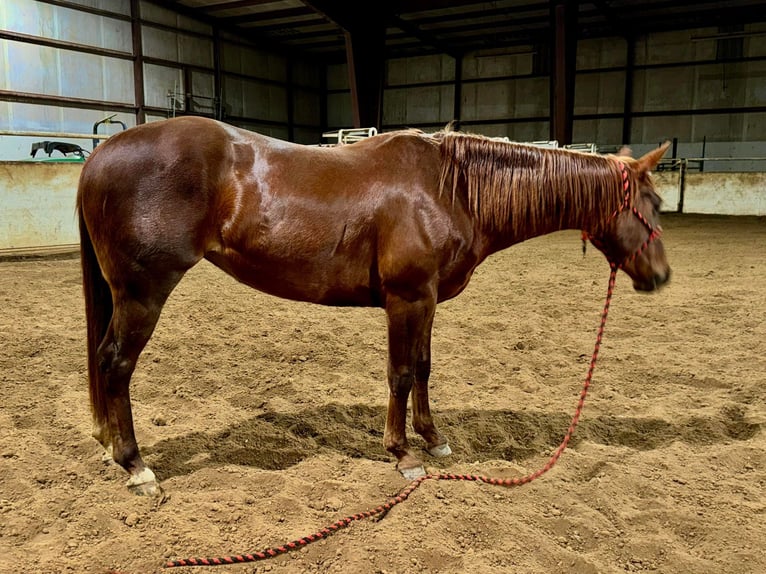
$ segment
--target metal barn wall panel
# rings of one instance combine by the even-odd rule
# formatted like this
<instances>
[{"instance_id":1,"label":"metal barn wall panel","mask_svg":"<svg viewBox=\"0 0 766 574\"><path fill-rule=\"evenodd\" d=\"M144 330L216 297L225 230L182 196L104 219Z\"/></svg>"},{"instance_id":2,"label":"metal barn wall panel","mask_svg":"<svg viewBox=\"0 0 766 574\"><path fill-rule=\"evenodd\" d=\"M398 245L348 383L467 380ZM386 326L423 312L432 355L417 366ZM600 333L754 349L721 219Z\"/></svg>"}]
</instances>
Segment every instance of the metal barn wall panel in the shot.
<instances>
[{"instance_id":1,"label":"metal barn wall panel","mask_svg":"<svg viewBox=\"0 0 766 574\"><path fill-rule=\"evenodd\" d=\"M58 65L58 49L13 41L0 40L4 62L5 73L0 76L0 89L38 94L60 95Z\"/></svg>"},{"instance_id":2,"label":"metal barn wall panel","mask_svg":"<svg viewBox=\"0 0 766 574\"><path fill-rule=\"evenodd\" d=\"M319 119L321 112L321 98L320 94L299 89L295 89L293 96L294 100L293 109L294 120L296 124L313 125L319 126Z\"/></svg>"},{"instance_id":3,"label":"metal barn wall panel","mask_svg":"<svg viewBox=\"0 0 766 574\"><path fill-rule=\"evenodd\" d=\"M82 5L80 6L95 8L100 10L109 11L128 16L130 15L130 0L68 0L71 4Z\"/></svg>"},{"instance_id":4,"label":"metal barn wall panel","mask_svg":"<svg viewBox=\"0 0 766 574\"><path fill-rule=\"evenodd\" d=\"M328 127L336 129L349 127L353 126L353 119L351 101L351 96L350 92L341 92L328 94L327 99L327 119Z\"/></svg>"},{"instance_id":5,"label":"metal barn wall panel","mask_svg":"<svg viewBox=\"0 0 766 574\"><path fill-rule=\"evenodd\" d=\"M222 70L226 72L281 82L287 82L287 59L283 56L244 46L223 42L221 48Z\"/></svg>"},{"instance_id":6,"label":"metal barn wall panel","mask_svg":"<svg viewBox=\"0 0 766 574\"><path fill-rule=\"evenodd\" d=\"M256 122L244 121L236 121L232 123L234 125L250 131L256 132L271 137L279 139L287 140L289 135L289 131L286 127L269 125Z\"/></svg>"},{"instance_id":7,"label":"metal barn wall panel","mask_svg":"<svg viewBox=\"0 0 766 574\"><path fill-rule=\"evenodd\" d=\"M327 67L327 90L350 90L347 64L329 64Z\"/></svg>"},{"instance_id":8,"label":"metal barn wall panel","mask_svg":"<svg viewBox=\"0 0 766 574\"><path fill-rule=\"evenodd\" d=\"M144 81L145 102L147 106L157 108L164 108L172 112L169 94L176 93L180 100L176 111L183 111L183 96L186 90L184 82L183 70L173 67L145 63L143 67Z\"/></svg>"},{"instance_id":9,"label":"metal barn wall panel","mask_svg":"<svg viewBox=\"0 0 766 574\"><path fill-rule=\"evenodd\" d=\"M716 41L713 39L701 41L693 41L692 38L714 37L719 31L715 28L706 28L680 31L658 32L638 37L636 41L635 57L637 65L665 64L679 62L689 62L710 60L716 58Z\"/></svg>"},{"instance_id":10,"label":"metal barn wall panel","mask_svg":"<svg viewBox=\"0 0 766 574\"><path fill-rule=\"evenodd\" d=\"M215 79L213 74L203 72L191 71L191 111L194 112L214 115L216 111Z\"/></svg>"},{"instance_id":11,"label":"metal barn wall panel","mask_svg":"<svg viewBox=\"0 0 766 574\"><path fill-rule=\"evenodd\" d=\"M749 62L745 74L745 106L762 106L766 105L766 61Z\"/></svg>"},{"instance_id":12,"label":"metal barn wall panel","mask_svg":"<svg viewBox=\"0 0 766 574\"><path fill-rule=\"evenodd\" d=\"M693 94L693 109L699 109L722 107L741 107L746 105L748 93L748 82L751 64L752 63L723 63L696 67L696 88ZM754 101L753 105L766 105L766 96L760 101Z\"/></svg>"},{"instance_id":13,"label":"metal barn wall panel","mask_svg":"<svg viewBox=\"0 0 766 574\"><path fill-rule=\"evenodd\" d=\"M425 82L451 81L455 79L455 59L446 55L433 55L418 57L393 59L388 61L386 67L386 83L390 86L405 84L413 84Z\"/></svg>"},{"instance_id":14,"label":"metal barn wall panel","mask_svg":"<svg viewBox=\"0 0 766 574\"><path fill-rule=\"evenodd\" d=\"M594 119L575 119L573 123L573 141L580 143L595 143L601 146L607 145L612 146L618 146L622 144L622 131L623 127L622 118L598 118Z\"/></svg>"},{"instance_id":15,"label":"metal barn wall panel","mask_svg":"<svg viewBox=\"0 0 766 574\"><path fill-rule=\"evenodd\" d=\"M745 125L743 126L744 142L753 141L764 142L757 153L761 155L766 155L766 112L763 113L753 113L747 114ZM756 153L749 153L748 156L752 157Z\"/></svg>"},{"instance_id":16,"label":"metal barn wall panel","mask_svg":"<svg viewBox=\"0 0 766 574\"><path fill-rule=\"evenodd\" d=\"M583 39L578 42L577 49L577 69L581 70L607 68L625 66L627 62L627 43L624 38L616 37L605 37L607 38Z\"/></svg>"},{"instance_id":17,"label":"metal barn wall panel","mask_svg":"<svg viewBox=\"0 0 766 574\"><path fill-rule=\"evenodd\" d=\"M681 141L687 142L691 140L693 118L690 114L681 116L651 117L633 117L630 141L631 147L635 147L636 143L653 142L654 146L663 141L676 137Z\"/></svg>"},{"instance_id":18,"label":"metal barn wall panel","mask_svg":"<svg viewBox=\"0 0 766 574\"><path fill-rule=\"evenodd\" d=\"M549 82L547 77L539 76L533 76L479 83L464 84L462 88L463 97L462 106L462 117L467 121L474 121L547 117L549 113Z\"/></svg>"},{"instance_id":19,"label":"metal barn wall panel","mask_svg":"<svg viewBox=\"0 0 766 574\"><path fill-rule=\"evenodd\" d=\"M643 49L636 52L637 62L644 64L665 63L668 67L643 67L634 72L633 113L631 140L635 142L655 142L667 138L677 138L679 142L760 142L754 155L766 155L766 128L762 127L762 113L757 110L766 107L766 62L759 60L733 62L724 60L717 62L716 39L720 33L717 29L696 29L686 31L647 35L640 43ZM742 38L743 56L758 59L766 42L765 27L746 26L745 34L757 34ZM753 107L754 111L737 111ZM691 59L691 63L685 63L685 58ZM705 112L695 114L696 109Z\"/></svg>"},{"instance_id":20,"label":"metal barn wall panel","mask_svg":"<svg viewBox=\"0 0 766 574\"><path fill-rule=\"evenodd\" d=\"M516 114L515 105L516 101L514 80L503 80L501 81L493 81L479 84L475 83L464 84L462 88L462 120L466 121L504 119L514 118Z\"/></svg>"},{"instance_id":21,"label":"metal barn wall panel","mask_svg":"<svg viewBox=\"0 0 766 574\"><path fill-rule=\"evenodd\" d=\"M46 38L129 53L132 49L131 24L125 21L50 4L38 2L34 0L14 0L12 5L6 1L0 3L0 29L36 37Z\"/></svg>"},{"instance_id":22,"label":"metal barn wall panel","mask_svg":"<svg viewBox=\"0 0 766 574\"><path fill-rule=\"evenodd\" d=\"M622 113L624 105L625 89L625 74L622 70L617 72L604 72L576 75L574 114L597 114ZM621 143L617 141L608 143Z\"/></svg>"},{"instance_id":23,"label":"metal barn wall panel","mask_svg":"<svg viewBox=\"0 0 766 574\"><path fill-rule=\"evenodd\" d=\"M156 4L142 0L140 3L140 14L142 19L178 29L201 34L212 35L212 27L205 23L178 13L170 9L162 7Z\"/></svg>"},{"instance_id":24,"label":"metal barn wall panel","mask_svg":"<svg viewBox=\"0 0 766 574\"><path fill-rule=\"evenodd\" d=\"M530 47L529 51L522 53L488 56L475 55L464 58L462 64L463 80L487 79L512 76L528 75L532 73L533 69L533 54Z\"/></svg>"},{"instance_id":25,"label":"metal barn wall panel","mask_svg":"<svg viewBox=\"0 0 766 574\"><path fill-rule=\"evenodd\" d=\"M400 88L391 88L384 91L383 125L428 127L423 125L425 124L442 127L454 118L454 86L428 86L424 87Z\"/></svg>"},{"instance_id":26,"label":"metal barn wall panel","mask_svg":"<svg viewBox=\"0 0 766 574\"><path fill-rule=\"evenodd\" d=\"M463 130L470 132L478 133L492 137L508 137L511 141L524 142L539 141L548 140L549 132L549 121L538 121L503 123L501 122L489 124L475 125L468 121L461 122Z\"/></svg>"},{"instance_id":27,"label":"metal barn wall panel","mask_svg":"<svg viewBox=\"0 0 766 574\"><path fill-rule=\"evenodd\" d=\"M294 60L292 64L292 80L294 84L298 86L309 87L320 89L322 85L322 81L323 67L314 63L310 63L298 60Z\"/></svg>"},{"instance_id":28,"label":"metal barn wall panel","mask_svg":"<svg viewBox=\"0 0 766 574\"><path fill-rule=\"evenodd\" d=\"M4 90L44 95L91 99L130 104L134 104L133 75L132 62L96 55L8 40L0 40L0 52L5 73L0 76L0 89Z\"/></svg>"},{"instance_id":29,"label":"metal barn wall panel","mask_svg":"<svg viewBox=\"0 0 766 574\"><path fill-rule=\"evenodd\" d=\"M300 128L295 128L294 133L295 143L308 144L318 144L321 140L321 136L322 132L320 129Z\"/></svg>"},{"instance_id":30,"label":"metal barn wall panel","mask_svg":"<svg viewBox=\"0 0 766 574\"><path fill-rule=\"evenodd\" d=\"M245 78L225 76L223 82L224 106L227 114L234 117L281 122L287 122L287 96L285 87Z\"/></svg>"},{"instance_id":31,"label":"metal barn wall panel","mask_svg":"<svg viewBox=\"0 0 766 574\"><path fill-rule=\"evenodd\" d=\"M634 76L633 109L638 111L649 112L693 109L696 76L694 67L681 67L635 70Z\"/></svg>"},{"instance_id":32,"label":"metal barn wall panel","mask_svg":"<svg viewBox=\"0 0 766 574\"><path fill-rule=\"evenodd\" d=\"M213 47L212 38L208 39L144 25L142 29L143 49L144 57L161 59L196 66L213 68Z\"/></svg>"}]
</instances>

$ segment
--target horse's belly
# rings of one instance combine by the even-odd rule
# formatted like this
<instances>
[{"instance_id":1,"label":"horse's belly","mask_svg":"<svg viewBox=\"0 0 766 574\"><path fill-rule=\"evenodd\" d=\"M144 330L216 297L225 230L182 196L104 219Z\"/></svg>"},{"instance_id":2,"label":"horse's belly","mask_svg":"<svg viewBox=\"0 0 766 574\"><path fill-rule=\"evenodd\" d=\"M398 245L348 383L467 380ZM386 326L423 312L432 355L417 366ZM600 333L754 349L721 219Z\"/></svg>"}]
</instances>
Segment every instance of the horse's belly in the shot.
<instances>
[{"instance_id":1,"label":"horse's belly","mask_svg":"<svg viewBox=\"0 0 766 574\"><path fill-rule=\"evenodd\" d=\"M368 268L347 261L333 260L324 261L296 260L270 256L250 254L246 257L236 252L223 253L209 252L204 256L211 262L245 284L260 291L279 297L299 301L338 306L381 306L379 287L372 277Z\"/></svg>"}]
</instances>

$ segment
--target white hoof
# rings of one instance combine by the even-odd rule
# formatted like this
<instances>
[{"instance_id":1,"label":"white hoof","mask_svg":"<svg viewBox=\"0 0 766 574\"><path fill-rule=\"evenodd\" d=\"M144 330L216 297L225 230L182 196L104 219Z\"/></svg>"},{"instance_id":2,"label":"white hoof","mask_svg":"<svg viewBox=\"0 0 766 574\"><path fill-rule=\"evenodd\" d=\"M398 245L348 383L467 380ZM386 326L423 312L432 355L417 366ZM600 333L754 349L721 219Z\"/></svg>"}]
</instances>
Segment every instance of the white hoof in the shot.
<instances>
[{"instance_id":1,"label":"white hoof","mask_svg":"<svg viewBox=\"0 0 766 574\"><path fill-rule=\"evenodd\" d=\"M398 469L404 478L411 481L416 479L422 476L427 475L423 466L418 467L403 469Z\"/></svg>"},{"instance_id":2,"label":"white hoof","mask_svg":"<svg viewBox=\"0 0 766 574\"><path fill-rule=\"evenodd\" d=\"M436 457L445 457L451 455L452 451L448 443L443 443L445 444L435 446L426 450L430 455Z\"/></svg>"},{"instance_id":3,"label":"white hoof","mask_svg":"<svg viewBox=\"0 0 766 574\"><path fill-rule=\"evenodd\" d=\"M146 496L157 496L162 494L162 490L156 480L155 474L148 468L144 468L141 472L131 476L127 483L128 489L134 494Z\"/></svg>"}]
</instances>

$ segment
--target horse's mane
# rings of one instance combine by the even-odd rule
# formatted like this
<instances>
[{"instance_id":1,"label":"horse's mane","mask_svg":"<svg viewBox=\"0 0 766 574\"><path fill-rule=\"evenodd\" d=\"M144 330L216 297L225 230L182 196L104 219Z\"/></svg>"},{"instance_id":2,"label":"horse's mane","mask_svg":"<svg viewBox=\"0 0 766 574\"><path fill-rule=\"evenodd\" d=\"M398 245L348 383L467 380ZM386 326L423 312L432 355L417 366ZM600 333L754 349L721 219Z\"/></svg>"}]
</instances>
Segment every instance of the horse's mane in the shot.
<instances>
[{"instance_id":1,"label":"horse's mane","mask_svg":"<svg viewBox=\"0 0 766 574\"><path fill-rule=\"evenodd\" d=\"M528 236L553 229L576 228L598 233L611 215L624 200L620 168L614 158L559 149L548 149L522 144L503 142L483 136L447 131L433 134L441 147L440 193L451 193L453 204L462 193L471 212L486 226L497 231L508 230L515 234Z\"/></svg>"}]
</instances>

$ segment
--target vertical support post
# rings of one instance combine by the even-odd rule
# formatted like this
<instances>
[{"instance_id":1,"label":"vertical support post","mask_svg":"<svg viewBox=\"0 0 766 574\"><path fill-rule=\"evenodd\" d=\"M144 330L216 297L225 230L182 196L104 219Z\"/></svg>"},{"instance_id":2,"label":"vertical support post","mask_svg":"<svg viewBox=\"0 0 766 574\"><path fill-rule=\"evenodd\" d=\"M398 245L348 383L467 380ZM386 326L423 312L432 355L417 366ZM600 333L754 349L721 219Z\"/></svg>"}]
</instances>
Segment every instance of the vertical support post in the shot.
<instances>
[{"instance_id":1,"label":"vertical support post","mask_svg":"<svg viewBox=\"0 0 766 574\"><path fill-rule=\"evenodd\" d=\"M193 111L193 84L192 71L188 67L184 66L182 70L183 74L184 92L183 96L184 106L184 114L191 114Z\"/></svg>"},{"instance_id":2,"label":"vertical support post","mask_svg":"<svg viewBox=\"0 0 766 574\"><path fill-rule=\"evenodd\" d=\"M294 82L294 64L292 56L288 56L287 61L287 68L286 73L287 77L286 94L288 141L293 142L295 141L295 126L294 111L295 105Z\"/></svg>"},{"instance_id":3,"label":"vertical support post","mask_svg":"<svg viewBox=\"0 0 766 574\"><path fill-rule=\"evenodd\" d=\"M379 19L375 21L367 21L364 28L360 27L345 33L347 59L352 101L354 128L372 127L381 128L382 116L383 82L385 67L385 23Z\"/></svg>"},{"instance_id":4,"label":"vertical support post","mask_svg":"<svg viewBox=\"0 0 766 574\"><path fill-rule=\"evenodd\" d=\"M683 213L684 206L685 192L686 181L687 163L687 159L682 159L680 160L679 187L679 198L677 208L677 213Z\"/></svg>"},{"instance_id":5,"label":"vertical support post","mask_svg":"<svg viewBox=\"0 0 766 574\"><path fill-rule=\"evenodd\" d=\"M328 129L328 68L327 64L323 65L322 74L320 78L320 88L321 92L320 101L320 134L326 132Z\"/></svg>"},{"instance_id":6,"label":"vertical support post","mask_svg":"<svg viewBox=\"0 0 766 574\"><path fill-rule=\"evenodd\" d=\"M629 145L631 141L634 80L635 54L635 37L632 33L626 37L627 44L626 51L626 60L624 90L623 120L622 135L622 145Z\"/></svg>"},{"instance_id":7,"label":"vertical support post","mask_svg":"<svg viewBox=\"0 0 766 574\"><path fill-rule=\"evenodd\" d=\"M144 84L143 61L142 35L140 15L140 0L131 0L131 20L133 59L134 73L134 94L136 110L136 125L146 123Z\"/></svg>"},{"instance_id":8,"label":"vertical support post","mask_svg":"<svg viewBox=\"0 0 766 574\"><path fill-rule=\"evenodd\" d=\"M462 94L463 56L461 55L455 58L455 72L454 95L453 111L454 129L456 130L460 129L460 123L462 112Z\"/></svg>"},{"instance_id":9,"label":"vertical support post","mask_svg":"<svg viewBox=\"0 0 766 574\"><path fill-rule=\"evenodd\" d=\"M223 120L223 104L222 81L222 66L221 43L221 35L218 27L214 25L213 32L213 54L214 76L214 97L213 101L214 109L214 118L218 120Z\"/></svg>"},{"instance_id":10,"label":"vertical support post","mask_svg":"<svg viewBox=\"0 0 766 574\"><path fill-rule=\"evenodd\" d=\"M557 0L552 3L551 14L553 33L553 42L550 90L551 122L550 131L551 139L557 140L561 145L572 143L574 104L575 75L577 40L577 20L578 4L577 0Z\"/></svg>"}]
</instances>

